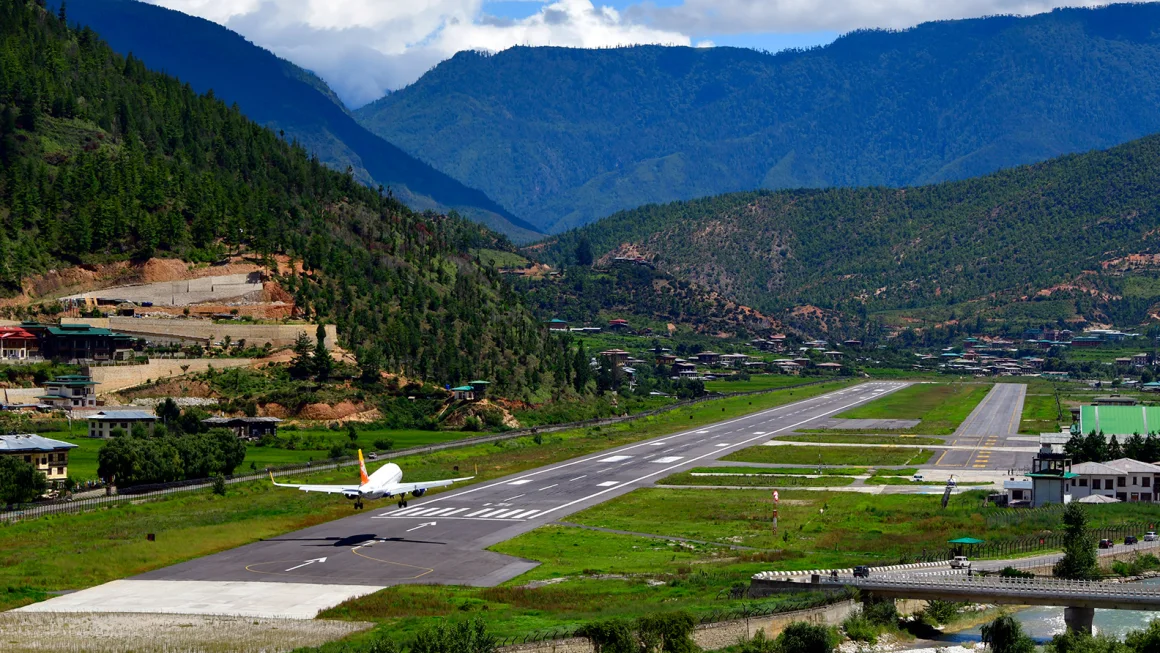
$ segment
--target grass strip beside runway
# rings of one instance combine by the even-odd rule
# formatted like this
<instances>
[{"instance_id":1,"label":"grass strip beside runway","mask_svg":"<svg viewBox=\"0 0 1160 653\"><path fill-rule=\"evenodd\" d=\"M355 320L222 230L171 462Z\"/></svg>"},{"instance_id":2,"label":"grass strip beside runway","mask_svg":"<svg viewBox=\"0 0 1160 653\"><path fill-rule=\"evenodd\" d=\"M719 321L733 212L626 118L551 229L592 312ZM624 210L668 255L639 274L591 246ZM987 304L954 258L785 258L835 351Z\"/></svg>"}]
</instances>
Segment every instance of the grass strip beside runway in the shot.
<instances>
[{"instance_id":1,"label":"grass strip beside runway","mask_svg":"<svg viewBox=\"0 0 1160 653\"><path fill-rule=\"evenodd\" d=\"M876 400L841 413L835 417L850 419L920 419L921 423L905 432L931 435L951 435L993 387L989 384L976 383L964 384L957 383L949 384L927 383L912 385L884 396Z\"/></svg>"},{"instance_id":2,"label":"grass strip beside runway","mask_svg":"<svg viewBox=\"0 0 1160 653\"><path fill-rule=\"evenodd\" d=\"M781 436L774 438L775 440L811 443L854 444L903 445L912 445L945 444L945 438L904 435L872 435L820 433L809 433Z\"/></svg>"},{"instance_id":3,"label":"grass strip beside runway","mask_svg":"<svg viewBox=\"0 0 1160 653\"><path fill-rule=\"evenodd\" d=\"M851 477L830 475L814 478L809 477L758 473L758 474L717 473L707 476L685 472L671 475L658 481L659 485L687 485L737 487L829 487L850 485L855 480Z\"/></svg>"},{"instance_id":4,"label":"grass strip beside runway","mask_svg":"<svg viewBox=\"0 0 1160 653\"><path fill-rule=\"evenodd\" d=\"M742 449L721 459L727 461L757 463L876 466L877 465L924 465L931 457L934 451L922 448L860 447L831 447L784 445L776 446L758 445Z\"/></svg>"}]
</instances>

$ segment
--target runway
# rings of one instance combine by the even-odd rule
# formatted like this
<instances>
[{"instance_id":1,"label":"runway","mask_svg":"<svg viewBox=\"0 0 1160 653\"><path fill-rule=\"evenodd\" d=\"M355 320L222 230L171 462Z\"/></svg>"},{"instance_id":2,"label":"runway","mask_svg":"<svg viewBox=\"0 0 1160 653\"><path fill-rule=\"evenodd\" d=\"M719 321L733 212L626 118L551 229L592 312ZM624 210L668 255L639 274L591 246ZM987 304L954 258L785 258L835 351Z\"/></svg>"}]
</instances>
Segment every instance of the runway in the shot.
<instances>
[{"instance_id":1,"label":"runway","mask_svg":"<svg viewBox=\"0 0 1160 653\"><path fill-rule=\"evenodd\" d=\"M351 595L406 582L493 586L533 569L539 563L486 551L487 547L692 467L851 408L908 385L903 382L870 382L712 425L622 447L425 498L413 499L404 510L386 502L339 520L136 576L113 593L109 584L29 606L36 611L82 611L159 612L155 592L124 591L148 581L199 581L189 585L203 592L220 582L222 588L235 588L238 582L260 583L266 592L287 595L315 585L340 586ZM270 614L251 594L236 606L215 602L214 614ZM181 612L180 592L174 591L175 598L165 603L164 612Z\"/></svg>"},{"instance_id":2,"label":"runway","mask_svg":"<svg viewBox=\"0 0 1160 653\"><path fill-rule=\"evenodd\" d=\"M935 467L956 467L971 470L1000 470L1029 468L1034 448L1025 441L1007 441L1018 434L1027 385L1018 383L995 383L991 390L963 422L953 435L947 438L946 444L954 448L945 450L934 462Z\"/></svg>"}]
</instances>

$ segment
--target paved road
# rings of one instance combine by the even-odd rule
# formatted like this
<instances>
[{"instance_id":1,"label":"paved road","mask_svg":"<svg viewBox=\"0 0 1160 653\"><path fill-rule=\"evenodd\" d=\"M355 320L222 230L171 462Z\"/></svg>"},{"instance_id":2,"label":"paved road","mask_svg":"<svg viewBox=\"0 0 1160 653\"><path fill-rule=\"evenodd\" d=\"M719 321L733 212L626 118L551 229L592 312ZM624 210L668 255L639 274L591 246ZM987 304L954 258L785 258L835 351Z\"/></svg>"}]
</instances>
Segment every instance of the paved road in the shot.
<instances>
[{"instance_id":1,"label":"paved road","mask_svg":"<svg viewBox=\"0 0 1160 653\"><path fill-rule=\"evenodd\" d=\"M1029 468L1034 453L1010 451L1010 447L1027 447L1029 443L1022 441L1007 442L1009 438L1018 434L1027 385L1018 383L997 383L948 440L947 444L960 448L945 451L935 461L935 467L953 467L969 469L1012 469Z\"/></svg>"},{"instance_id":2,"label":"paved road","mask_svg":"<svg viewBox=\"0 0 1160 653\"><path fill-rule=\"evenodd\" d=\"M766 411L690 431L646 441L414 501L405 510L384 503L350 517L138 576L135 580L252 581L384 586L406 583L440 583L485 586L501 583L534 567L535 562L489 552L485 548L681 471L710 461L874 399L908 384L897 382L870 382Z\"/></svg>"}]
</instances>

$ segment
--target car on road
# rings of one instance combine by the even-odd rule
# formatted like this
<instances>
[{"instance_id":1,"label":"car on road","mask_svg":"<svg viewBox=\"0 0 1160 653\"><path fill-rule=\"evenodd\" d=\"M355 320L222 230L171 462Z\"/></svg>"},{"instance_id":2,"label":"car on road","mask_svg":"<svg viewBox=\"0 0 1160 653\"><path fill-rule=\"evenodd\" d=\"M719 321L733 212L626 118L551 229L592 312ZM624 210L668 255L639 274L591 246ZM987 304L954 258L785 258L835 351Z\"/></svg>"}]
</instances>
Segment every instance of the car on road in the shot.
<instances>
[{"instance_id":1,"label":"car on road","mask_svg":"<svg viewBox=\"0 0 1160 653\"><path fill-rule=\"evenodd\" d=\"M1124 538L1124 545L1134 545L1138 543L1138 538L1133 535L1129 535Z\"/></svg>"},{"instance_id":2,"label":"car on road","mask_svg":"<svg viewBox=\"0 0 1160 653\"><path fill-rule=\"evenodd\" d=\"M966 556L955 556L950 563L951 568L956 569L968 569L971 567L971 563Z\"/></svg>"},{"instance_id":3,"label":"car on road","mask_svg":"<svg viewBox=\"0 0 1160 653\"><path fill-rule=\"evenodd\" d=\"M1108 539L1101 539L1098 545L1100 549L1108 549L1113 548L1114 544L1112 540Z\"/></svg>"},{"instance_id":4,"label":"car on road","mask_svg":"<svg viewBox=\"0 0 1160 653\"><path fill-rule=\"evenodd\" d=\"M921 473L917 473L913 475L912 480L915 482L920 482L920 483L924 481L924 477Z\"/></svg>"},{"instance_id":5,"label":"car on road","mask_svg":"<svg viewBox=\"0 0 1160 653\"><path fill-rule=\"evenodd\" d=\"M946 482L946 486L949 487L957 487L957 483L954 478L949 478Z\"/></svg>"},{"instance_id":6,"label":"car on road","mask_svg":"<svg viewBox=\"0 0 1160 653\"><path fill-rule=\"evenodd\" d=\"M1144 542L1151 542L1157 540L1157 533L1154 531L1148 531L1144 537Z\"/></svg>"},{"instance_id":7,"label":"car on road","mask_svg":"<svg viewBox=\"0 0 1160 653\"><path fill-rule=\"evenodd\" d=\"M853 570L853 576L856 578L869 578L869 567L864 565L858 565Z\"/></svg>"}]
</instances>

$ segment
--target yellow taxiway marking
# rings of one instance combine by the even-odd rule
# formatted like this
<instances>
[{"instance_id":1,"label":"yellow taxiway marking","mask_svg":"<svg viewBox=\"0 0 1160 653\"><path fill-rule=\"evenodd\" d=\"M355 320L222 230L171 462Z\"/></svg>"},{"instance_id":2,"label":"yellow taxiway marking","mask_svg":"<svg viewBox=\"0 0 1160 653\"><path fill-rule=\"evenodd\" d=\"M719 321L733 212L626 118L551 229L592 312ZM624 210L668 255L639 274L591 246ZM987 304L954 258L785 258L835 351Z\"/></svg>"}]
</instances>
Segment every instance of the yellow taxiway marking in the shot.
<instances>
[{"instance_id":1,"label":"yellow taxiway marking","mask_svg":"<svg viewBox=\"0 0 1160 653\"><path fill-rule=\"evenodd\" d=\"M946 454L947 454L948 450L944 450L937 460L936 459L935 465L937 466L941 465L942 461Z\"/></svg>"}]
</instances>

